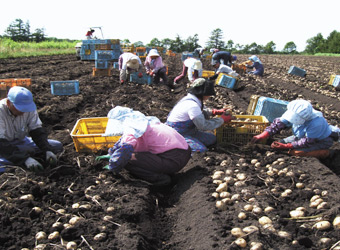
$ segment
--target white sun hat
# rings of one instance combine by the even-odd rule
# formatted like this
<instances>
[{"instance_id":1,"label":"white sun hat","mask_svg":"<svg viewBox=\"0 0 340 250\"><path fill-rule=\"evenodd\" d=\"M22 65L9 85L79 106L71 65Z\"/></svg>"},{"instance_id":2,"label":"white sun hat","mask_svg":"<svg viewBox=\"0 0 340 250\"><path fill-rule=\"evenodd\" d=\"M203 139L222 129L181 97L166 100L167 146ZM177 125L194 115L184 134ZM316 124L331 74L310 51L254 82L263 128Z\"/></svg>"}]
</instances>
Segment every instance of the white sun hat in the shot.
<instances>
[{"instance_id":1,"label":"white sun hat","mask_svg":"<svg viewBox=\"0 0 340 250\"><path fill-rule=\"evenodd\" d=\"M130 59L127 63L127 67L133 69L138 69L139 67L139 62L137 58L134 58Z\"/></svg>"},{"instance_id":2,"label":"white sun hat","mask_svg":"<svg viewBox=\"0 0 340 250\"><path fill-rule=\"evenodd\" d=\"M157 50L155 49L151 49L149 52L148 56L160 56Z\"/></svg>"},{"instance_id":3,"label":"white sun hat","mask_svg":"<svg viewBox=\"0 0 340 250\"><path fill-rule=\"evenodd\" d=\"M288 121L293 124L297 125L301 125L305 123L305 121L311 120L315 117L314 114L313 110L314 110L310 102L309 102L305 100L295 100L290 102L287 106L287 111L280 117Z\"/></svg>"}]
</instances>

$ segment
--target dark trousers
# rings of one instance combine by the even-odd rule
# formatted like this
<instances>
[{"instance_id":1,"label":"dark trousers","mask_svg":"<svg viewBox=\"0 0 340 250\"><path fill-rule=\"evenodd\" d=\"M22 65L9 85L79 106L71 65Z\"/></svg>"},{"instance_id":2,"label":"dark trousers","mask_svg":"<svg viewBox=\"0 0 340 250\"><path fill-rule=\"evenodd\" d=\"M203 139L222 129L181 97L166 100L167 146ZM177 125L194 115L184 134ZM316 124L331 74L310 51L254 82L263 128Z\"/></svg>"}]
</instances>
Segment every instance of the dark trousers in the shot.
<instances>
[{"instance_id":1,"label":"dark trousers","mask_svg":"<svg viewBox=\"0 0 340 250\"><path fill-rule=\"evenodd\" d=\"M164 79L163 80L163 83L166 84L168 83L168 79L166 73L166 67L164 67L160 69L154 76L153 83L158 84L160 82L160 78Z\"/></svg>"},{"instance_id":2,"label":"dark trousers","mask_svg":"<svg viewBox=\"0 0 340 250\"><path fill-rule=\"evenodd\" d=\"M135 176L144 180L153 182L162 179L166 175L174 174L182 169L187 163L190 159L191 155L191 150L189 146L187 150L181 149L176 149L170 150L160 154L153 154L149 152L143 152L135 153L136 160L130 160L128 164L125 167L125 169Z\"/></svg>"}]
</instances>

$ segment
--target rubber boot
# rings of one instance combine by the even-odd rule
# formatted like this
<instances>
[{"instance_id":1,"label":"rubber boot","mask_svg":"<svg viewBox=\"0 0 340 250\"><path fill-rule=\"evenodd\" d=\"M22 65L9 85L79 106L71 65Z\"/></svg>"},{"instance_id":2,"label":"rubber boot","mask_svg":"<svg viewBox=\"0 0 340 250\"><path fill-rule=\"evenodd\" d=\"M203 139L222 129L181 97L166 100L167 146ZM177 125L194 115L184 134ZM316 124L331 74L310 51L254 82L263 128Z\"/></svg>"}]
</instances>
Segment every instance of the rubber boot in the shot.
<instances>
[{"instance_id":1,"label":"rubber boot","mask_svg":"<svg viewBox=\"0 0 340 250\"><path fill-rule=\"evenodd\" d=\"M303 157L314 157L319 159L323 159L327 158L330 154L330 150L328 149L324 149L322 150L317 150L308 152L296 150L290 150L289 153L291 155Z\"/></svg>"}]
</instances>

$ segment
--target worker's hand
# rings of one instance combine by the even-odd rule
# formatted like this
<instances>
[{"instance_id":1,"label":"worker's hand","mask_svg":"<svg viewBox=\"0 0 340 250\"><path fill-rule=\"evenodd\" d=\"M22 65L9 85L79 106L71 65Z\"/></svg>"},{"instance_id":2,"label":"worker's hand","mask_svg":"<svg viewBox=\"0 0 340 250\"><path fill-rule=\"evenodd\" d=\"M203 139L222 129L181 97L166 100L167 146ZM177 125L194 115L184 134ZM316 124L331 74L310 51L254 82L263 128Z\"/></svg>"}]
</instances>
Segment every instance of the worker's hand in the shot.
<instances>
[{"instance_id":1,"label":"worker's hand","mask_svg":"<svg viewBox=\"0 0 340 250\"><path fill-rule=\"evenodd\" d=\"M43 166L36 160L31 157L30 157L26 159L25 164L28 169L35 172L38 171L39 171L43 170Z\"/></svg>"},{"instance_id":2,"label":"worker's hand","mask_svg":"<svg viewBox=\"0 0 340 250\"><path fill-rule=\"evenodd\" d=\"M154 74L154 72L150 71L149 74L151 76L155 75Z\"/></svg>"},{"instance_id":3,"label":"worker's hand","mask_svg":"<svg viewBox=\"0 0 340 250\"><path fill-rule=\"evenodd\" d=\"M212 109L212 115L221 115L225 113L225 109Z\"/></svg>"},{"instance_id":4,"label":"worker's hand","mask_svg":"<svg viewBox=\"0 0 340 250\"><path fill-rule=\"evenodd\" d=\"M261 133L262 134L257 135L252 138L251 143L256 143L261 141L270 137L270 136L269 132L265 131Z\"/></svg>"},{"instance_id":5,"label":"worker's hand","mask_svg":"<svg viewBox=\"0 0 340 250\"><path fill-rule=\"evenodd\" d=\"M108 165L107 165L103 167L103 169L110 170L111 172L112 168Z\"/></svg>"},{"instance_id":6,"label":"worker's hand","mask_svg":"<svg viewBox=\"0 0 340 250\"><path fill-rule=\"evenodd\" d=\"M293 147L291 143L288 143L286 144L275 141L271 144L271 148L281 150L285 150L292 149Z\"/></svg>"},{"instance_id":7,"label":"worker's hand","mask_svg":"<svg viewBox=\"0 0 340 250\"><path fill-rule=\"evenodd\" d=\"M51 151L47 151L46 154L46 160L47 164L51 167L55 167L57 164L57 159L56 155L52 152Z\"/></svg>"},{"instance_id":8,"label":"worker's hand","mask_svg":"<svg viewBox=\"0 0 340 250\"><path fill-rule=\"evenodd\" d=\"M232 114L226 115L223 113L221 116L221 117L224 121L224 123L228 123L232 120L236 118L231 115Z\"/></svg>"},{"instance_id":9,"label":"worker's hand","mask_svg":"<svg viewBox=\"0 0 340 250\"><path fill-rule=\"evenodd\" d=\"M109 154L105 155L99 156L95 158L96 161L105 160L109 160L110 159L110 155Z\"/></svg>"},{"instance_id":10,"label":"worker's hand","mask_svg":"<svg viewBox=\"0 0 340 250\"><path fill-rule=\"evenodd\" d=\"M120 83L123 84L124 82L124 80L120 80Z\"/></svg>"},{"instance_id":11,"label":"worker's hand","mask_svg":"<svg viewBox=\"0 0 340 250\"><path fill-rule=\"evenodd\" d=\"M139 78L142 78L143 77L143 73L140 72L138 75Z\"/></svg>"}]
</instances>

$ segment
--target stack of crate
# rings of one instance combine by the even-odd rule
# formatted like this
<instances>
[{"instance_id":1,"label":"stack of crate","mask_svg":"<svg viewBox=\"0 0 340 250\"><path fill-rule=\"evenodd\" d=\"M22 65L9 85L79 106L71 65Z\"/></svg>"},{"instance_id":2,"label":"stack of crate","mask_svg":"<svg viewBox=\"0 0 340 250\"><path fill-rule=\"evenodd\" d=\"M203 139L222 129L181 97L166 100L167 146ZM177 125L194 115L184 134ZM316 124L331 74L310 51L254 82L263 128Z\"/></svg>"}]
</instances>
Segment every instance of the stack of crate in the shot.
<instances>
[{"instance_id":1,"label":"stack of crate","mask_svg":"<svg viewBox=\"0 0 340 250\"><path fill-rule=\"evenodd\" d=\"M104 40L107 42L104 44L96 44L95 47L95 66L93 70L93 76L111 76L112 72L111 73L112 64L113 62L117 62L121 53L121 49L119 41L119 39L112 39L110 40Z\"/></svg>"},{"instance_id":2,"label":"stack of crate","mask_svg":"<svg viewBox=\"0 0 340 250\"><path fill-rule=\"evenodd\" d=\"M138 58L145 59L147 55L146 51L146 47L136 47L135 52L136 55L140 57Z\"/></svg>"},{"instance_id":3,"label":"stack of crate","mask_svg":"<svg viewBox=\"0 0 340 250\"><path fill-rule=\"evenodd\" d=\"M112 51L114 55L112 59L117 61L121 53L121 48L119 39L91 39L87 40L83 40L80 52L80 56L81 60L95 60L95 51L99 50L102 51L102 50L107 51Z\"/></svg>"},{"instance_id":4,"label":"stack of crate","mask_svg":"<svg viewBox=\"0 0 340 250\"><path fill-rule=\"evenodd\" d=\"M124 43L126 44L123 44L121 45L123 52L127 52L134 53L134 44Z\"/></svg>"},{"instance_id":5,"label":"stack of crate","mask_svg":"<svg viewBox=\"0 0 340 250\"><path fill-rule=\"evenodd\" d=\"M21 86L26 88L30 90L31 92L31 79L29 78L9 78L7 79L0 79L0 100L7 97L8 92L11 87L16 86Z\"/></svg>"}]
</instances>

